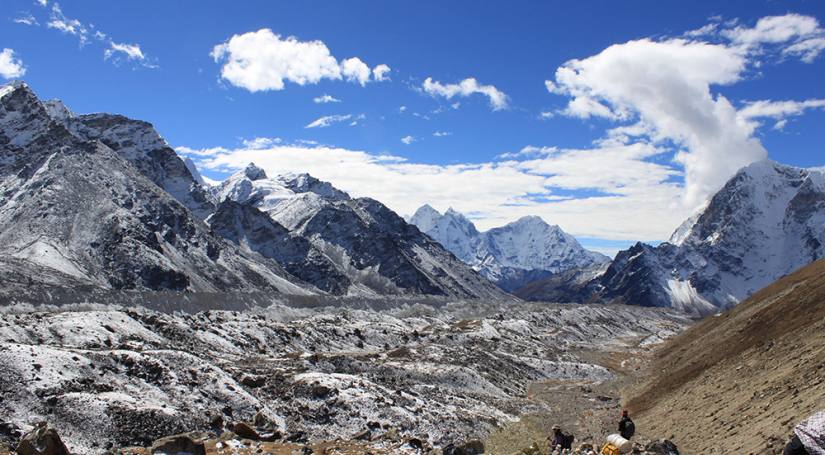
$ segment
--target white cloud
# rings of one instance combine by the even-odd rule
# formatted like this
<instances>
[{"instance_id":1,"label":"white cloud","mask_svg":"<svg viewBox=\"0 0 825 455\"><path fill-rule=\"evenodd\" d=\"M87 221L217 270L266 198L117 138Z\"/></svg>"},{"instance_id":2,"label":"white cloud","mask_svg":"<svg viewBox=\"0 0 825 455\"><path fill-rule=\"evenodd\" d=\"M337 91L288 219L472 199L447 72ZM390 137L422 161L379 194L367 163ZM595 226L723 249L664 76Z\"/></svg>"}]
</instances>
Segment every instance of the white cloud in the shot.
<instances>
[{"instance_id":1,"label":"white cloud","mask_svg":"<svg viewBox=\"0 0 825 455\"><path fill-rule=\"evenodd\" d=\"M87 41L88 29L83 23L76 19L67 18L64 14L59 4L55 3L52 6L49 22L47 22L47 27L55 29L67 34L75 36L79 39L81 46L85 45Z\"/></svg>"},{"instance_id":2,"label":"white cloud","mask_svg":"<svg viewBox=\"0 0 825 455\"><path fill-rule=\"evenodd\" d=\"M263 149L271 147L282 142L282 139L277 137L256 137L252 139L243 139L242 143L244 147L252 149Z\"/></svg>"},{"instance_id":3,"label":"white cloud","mask_svg":"<svg viewBox=\"0 0 825 455\"><path fill-rule=\"evenodd\" d=\"M108 59L121 54L129 60L145 61L146 58L139 45L135 44L130 44L110 42L110 47L104 51L104 59Z\"/></svg>"},{"instance_id":4,"label":"white cloud","mask_svg":"<svg viewBox=\"0 0 825 455\"><path fill-rule=\"evenodd\" d=\"M401 138L401 142L405 144L405 145L409 145L415 141L416 139L415 137L408 135L406 136Z\"/></svg>"},{"instance_id":5,"label":"white cloud","mask_svg":"<svg viewBox=\"0 0 825 455\"><path fill-rule=\"evenodd\" d=\"M813 17L796 14L787 14L782 16L770 16L759 19L754 27L739 26L732 29L722 31L722 35L736 43L740 43L752 46L764 43L781 43L798 38L811 36L821 31L817 20Z\"/></svg>"},{"instance_id":6,"label":"white cloud","mask_svg":"<svg viewBox=\"0 0 825 455\"><path fill-rule=\"evenodd\" d=\"M36 0L36 3L43 7L46 7L48 3L48 0Z\"/></svg>"},{"instance_id":7,"label":"white cloud","mask_svg":"<svg viewBox=\"0 0 825 455\"><path fill-rule=\"evenodd\" d=\"M753 122L756 127L760 125L756 119L763 118L770 118L776 120L772 129L779 130L783 130L787 124L789 117L798 116L802 115L805 111L815 109L825 109L825 99L808 99L810 100L798 101L789 100L781 101L764 100L749 102L739 111L739 115L743 122Z\"/></svg>"},{"instance_id":8,"label":"white cloud","mask_svg":"<svg viewBox=\"0 0 825 455\"><path fill-rule=\"evenodd\" d=\"M745 51L753 53L762 53L765 45L779 46L782 55L797 57L804 62L811 63L825 50L825 29L821 28L818 20L814 17L790 13L785 15L764 17L758 20L754 27L739 26L722 30L718 33L740 47Z\"/></svg>"},{"instance_id":9,"label":"white cloud","mask_svg":"<svg viewBox=\"0 0 825 455\"><path fill-rule=\"evenodd\" d=\"M572 60L557 69L554 82L547 86L571 98L565 113L581 117L599 116L615 120L633 120L656 141L668 140L683 148L674 158L686 168L685 200L690 207L700 204L742 166L767 156L765 149L752 135L755 125L751 122L743 122L730 102L722 95L711 93L711 86L731 84L741 79L747 64L746 58L736 47L677 39L661 41L642 39L612 46L589 58Z\"/></svg>"},{"instance_id":10,"label":"white cloud","mask_svg":"<svg viewBox=\"0 0 825 455\"><path fill-rule=\"evenodd\" d=\"M799 56L802 61L806 63L812 63L820 54L825 48L825 37L818 37L802 40L789 46L783 50L783 54L788 55L794 55Z\"/></svg>"},{"instance_id":11,"label":"white cloud","mask_svg":"<svg viewBox=\"0 0 825 455\"><path fill-rule=\"evenodd\" d=\"M402 113L406 111L407 109L407 107L403 105L398 108L399 113Z\"/></svg>"},{"instance_id":12,"label":"white cloud","mask_svg":"<svg viewBox=\"0 0 825 455\"><path fill-rule=\"evenodd\" d=\"M389 66L385 64L380 64L373 68L372 73L373 71L373 77L375 81L385 81L389 80L388 74L389 74L391 70Z\"/></svg>"},{"instance_id":13,"label":"white cloud","mask_svg":"<svg viewBox=\"0 0 825 455\"><path fill-rule=\"evenodd\" d=\"M77 19L68 18L63 12L60 4L54 2L51 7L47 27L78 38L81 47L87 46L90 36L102 44L107 46L103 51L103 59L119 66L124 61L148 68L158 68L157 64L142 50L139 44L131 44L114 42L106 33L96 29L93 24L85 24ZM47 6L44 1L41 6Z\"/></svg>"},{"instance_id":14,"label":"white cloud","mask_svg":"<svg viewBox=\"0 0 825 455\"><path fill-rule=\"evenodd\" d=\"M435 137L442 137L451 136L452 134L451 132L441 131L437 131L433 133L434 138Z\"/></svg>"},{"instance_id":15,"label":"white cloud","mask_svg":"<svg viewBox=\"0 0 825 455\"><path fill-rule=\"evenodd\" d=\"M20 59L15 57L15 50L8 48L4 48L0 53L0 76L7 79L18 78L26 74L26 69Z\"/></svg>"},{"instance_id":16,"label":"white cloud","mask_svg":"<svg viewBox=\"0 0 825 455\"><path fill-rule=\"evenodd\" d=\"M335 80L345 79L364 85L370 81L371 69L357 57L346 59L339 63L323 41L300 41L294 36L283 38L267 28L234 36L225 42L215 46L210 54L216 63L222 64L221 77L234 85L248 90L252 92L285 89L284 80L300 85L315 84L324 79Z\"/></svg>"},{"instance_id":17,"label":"white cloud","mask_svg":"<svg viewBox=\"0 0 825 455\"><path fill-rule=\"evenodd\" d=\"M327 94L317 97L313 98L314 103L319 104L333 103L337 103L341 102L341 100Z\"/></svg>"},{"instance_id":18,"label":"white cloud","mask_svg":"<svg viewBox=\"0 0 825 455\"><path fill-rule=\"evenodd\" d=\"M798 101L789 100L781 101L764 100L749 102L739 112L741 116L747 119L762 117L768 117L776 119L780 119L789 116L797 116L803 114L805 110L814 109L825 109L825 99L808 99L810 100Z\"/></svg>"},{"instance_id":19,"label":"white cloud","mask_svg":"<svg viewBox=\"0 0 825 455\"><path fill-rule=\"evenodd\" d=\"M428 77L424 82L421 87L424 92L434 97L438 96L450 99L457 96L466 97L476 94L480 94L488 97L491 106L493 110L501 110L508 107L508 99L507 95L491 85L480 85L475 78L467 78L456 84L443 84Z\"/></svg>"},{"instance_id":20,"label":"white cloud","mask_svg":"<svg viewBox=\"0 0 825 455\"><path fill-rule=\"evenodd\" d=\"M539 113L539 118L543 120L546 120L554 117L555 115L555 113L551 111L544 111Z\"/></svg>"},{"instance_id":21,"label":"white cloud","mask_svg":"<svg viewBox=\"0 0 825 455\"><path fill-rule=\"evenodd\" d=\"M33 15L29 14L26 14L28 15L18 17L13 20L14 23L23 24L21 25L37 26L40 24L39 23Z\"/></svg>"},{"instance_id":22,"label":"white cloud","mask_svg":"<svg viewBox=\"0 0 825 455\"><path fill-rule=\"evenodd\" d=\"M346 59L341 62L341 71L346 80L352 82L358 82L363 88L370 79L371 72L369 67L357 57Z\"/></svg>"},{"instance_id":23,"label":"white cloud","mask_svg":"<svg viewBox=\"0 0 825 455\"><path fill-rule=\"evenodd\" d=\"M353 115L349 114L341 115L337 114L335 115L324 116L317 119L305 126L306 129L315 128L322 128L330 126L336 123L340 123L351 119Z\"/></svg>"}]
</instances>

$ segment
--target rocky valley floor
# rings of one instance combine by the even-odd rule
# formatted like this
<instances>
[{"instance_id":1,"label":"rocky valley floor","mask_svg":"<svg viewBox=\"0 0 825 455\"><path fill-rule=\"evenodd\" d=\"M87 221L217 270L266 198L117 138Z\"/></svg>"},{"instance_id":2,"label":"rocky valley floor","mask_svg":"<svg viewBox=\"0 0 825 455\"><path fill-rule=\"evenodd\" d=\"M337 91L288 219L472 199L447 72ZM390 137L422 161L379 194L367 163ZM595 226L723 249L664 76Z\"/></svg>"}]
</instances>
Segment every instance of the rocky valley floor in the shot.
<instances>
[{"instance_id":1,"label":"rocky valley floor","mask_svg":"<svg viewBox=\"0 0 825 455\"><path fill-rule=\"evenodd\" d=\"M311 441L370 441L371 446L393 453L485 440L489 453L509 453L544 438L548 426L558 422L577 433L577 442L600 436L612 429L619 404L617 385L651 346L682 331L690 321L669 311L623 306L453 303L438 305L399 304L378 310L335 307L298 308L278 305L252 312L210 311L194 314L166 314L143 309L76 307L47 312L23 311L10 306L0 316L0 422L0 443L12 444L38 421L46 421L58 431L72 453L91 454L131 446L149 447L157 438L189 431L211 432L216 438L226 429L244 432L237 424L246 421L259 437L299 445ZM252 448L228 447L225 441L222 448L241 452Z\"/></svg>"}]
</instances>

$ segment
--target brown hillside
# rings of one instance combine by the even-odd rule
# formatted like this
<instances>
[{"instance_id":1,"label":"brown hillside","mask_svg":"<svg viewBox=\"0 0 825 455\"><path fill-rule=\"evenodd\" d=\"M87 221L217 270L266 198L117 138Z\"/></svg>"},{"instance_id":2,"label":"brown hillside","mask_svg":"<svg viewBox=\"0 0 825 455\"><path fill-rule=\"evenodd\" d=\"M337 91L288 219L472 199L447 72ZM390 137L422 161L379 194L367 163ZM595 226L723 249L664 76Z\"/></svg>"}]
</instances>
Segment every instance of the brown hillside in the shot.
<instances>
[{"instance_id":1,"label":"brown hillside","mask_svg":"<svg viewBox=\"0 0 825 455\"><path fill-rule=\"evenodd\" d=\"M730 311L704 320L677 337L658 350L651 366L649 380L631 393L626 406L637 415L637 428L646 434L672 435L678 446L689 454L744 454L781 453L781 447L797 422L819 409L825 409L825 259L803 268L763 289Z\"/></svg>"}]
</instances>

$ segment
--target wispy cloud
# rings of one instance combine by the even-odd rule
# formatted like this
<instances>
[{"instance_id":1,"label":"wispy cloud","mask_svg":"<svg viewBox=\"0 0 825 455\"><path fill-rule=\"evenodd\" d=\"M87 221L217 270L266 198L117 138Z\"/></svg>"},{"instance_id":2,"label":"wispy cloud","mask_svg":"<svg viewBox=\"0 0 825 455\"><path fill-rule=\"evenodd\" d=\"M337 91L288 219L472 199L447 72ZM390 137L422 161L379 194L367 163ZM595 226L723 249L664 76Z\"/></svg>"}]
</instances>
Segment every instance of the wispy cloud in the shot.
<instances>
[{"instance_id":1,"label":"wispy cloud","mask_svg":"<svg viewBox=\"0 0 825 455\"><path fill-rule=\"evenodd\" d=\"M13 19L13 22L19 24L33 26L37 26L40 24L32 14L27 14Z\"/></svg>"},{"instance_id":2,"label":"wispy cloud","mask_svg":"<svg viewBox=\"0 0 825 455\"><path fill-rule=\"evenodd\" d=\"M55 30L78 39L81 48L95 42L103 45L103 59L117 65L126 62L148 68L158 68L156 61L145 53L139 44L120 43L112 40L108 34L98 29L92 23L85 23L78 19L67 17L59 3L54 2L49 9L45 23L47 28ZM33 15L29 14L14 20L15 23L32 26L39 26L40 22ZM45 8L49 3L45 0L37 2Z\"/></svg>"},{"instance_id":3,"label":"wispy cloud","mask_svg":"<svg viewBox=\"0 0 825 455\"><path fill-rule=\"evenodd\" d=\"M401 138L401 142L406 145L409 145L416 141L416 138L410 135L408 135Z\"/></svg>"},{"instance_id":4,"label":"wispy cloud","mask_svg":"<svg viewBox=\"0 0 825 455\"><path fill-rule=\"evenodd\" d=\"M468 78L454 84L443 84L428 77L422 84L421 89L426 93L434 97L442 97L449 100L457 96L463 97L467 97L475 94L479 94L487 97L493 110L500 110L508 108L508 98L506 94L491 85L485 85L479 84L475 78Z\"/></svg>"},{"instance_id":5,"label":"wispy cloud","mask_svg":"<svg viewBox=\"0 0 825 455\"><path fill-rule=\"evenodd\" d=\"M341 102L341 100L327 94L317 97L313 98L314 103L319 104L333 103L337 103Z\"/></svg>"},{"instance_id":6,"label":"wispy cloud","mask_svg":"<svg viewBox=\"0 0 825 455\"><path fill-rule=\"evenodd\" d=\"M337 123L340 123L352 120L350 125L353 126L360 120L364 118L363 114L355 117L351 114L337 114L335 115L323 116L313 121L304 127L308 129L313 128L325 128Z\"/></svg>"},{"instance_id":7,"label":"wispy cloud","mask_svg":"<svg viewBox=\"0 0 825 455\"><path fill-rule=\"evenodd\" d=\"M442 137L451 136L452 134L451 132L441 131L437 131L433 133L434 138L435 137Z\"/></svg>"}]
</instances>

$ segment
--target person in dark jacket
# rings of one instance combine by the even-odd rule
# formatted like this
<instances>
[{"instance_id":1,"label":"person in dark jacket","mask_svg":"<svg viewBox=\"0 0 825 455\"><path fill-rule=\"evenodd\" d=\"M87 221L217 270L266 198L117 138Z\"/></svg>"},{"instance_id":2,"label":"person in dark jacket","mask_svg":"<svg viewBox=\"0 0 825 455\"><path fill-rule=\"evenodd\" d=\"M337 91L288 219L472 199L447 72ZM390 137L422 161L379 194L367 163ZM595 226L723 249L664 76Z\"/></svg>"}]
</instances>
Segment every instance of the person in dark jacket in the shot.
<instances>
[{"instance_id":1,"label":"person in dark jacket","mask_svg":"<svg viewBox=\"0 0 825 455\"><path fill-rule=\"evenodd\" d=\"M635 425L629 417L627 410L623 410L621 419L618 425L618 430L620 435L624 438L628 440L632 438L635 432Z\"/></svg>"},{"instance_id":2,"label":"person in dark jacket","mask_svg":"<svg viewBox=\"0 0 825 455\"><path fill-rule=\"evenodd\" d=\"M553 433L553 438L548 437L550 447L551 451L557 449L571 449L572 443L572 437L563 433L558 425L553 425L552 429Z\"/></svg>"}]
</instances>

